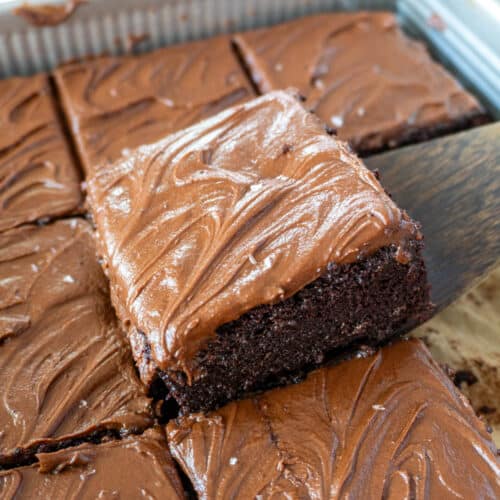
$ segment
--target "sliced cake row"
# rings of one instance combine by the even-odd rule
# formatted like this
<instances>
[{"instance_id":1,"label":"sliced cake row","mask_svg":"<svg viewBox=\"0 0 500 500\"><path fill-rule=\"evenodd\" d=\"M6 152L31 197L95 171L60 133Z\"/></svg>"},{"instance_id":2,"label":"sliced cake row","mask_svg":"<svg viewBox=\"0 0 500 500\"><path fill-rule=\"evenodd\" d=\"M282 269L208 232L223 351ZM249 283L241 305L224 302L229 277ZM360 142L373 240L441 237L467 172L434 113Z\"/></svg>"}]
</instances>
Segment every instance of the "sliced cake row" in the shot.
<instances>
[{"instance_id":1,"label":"sliced cake row","mask_svg":"<svg viewBox=\"0 0 500 500\"><path fill-rule=\"evenodd\" d=\"M234 402L214 412L185 416L169 422L166 428L168 440L153 424L151 406L133 371L131 358L109 305L107 284L97 262L89 224L80 219L69 219L42 226L25 226L0 234L0 314L2 385L0 408L0 488L0 498L82 498L116 496L123 498L184 498L191 493L190 483L200 498L261 497L337 498L350 494L373 498L433 498L437 495L494 498L500 494L500 472L496 451L487 430L420 341L401 341L377 351L367 347L310 374L304 382ZM169 454L173 455L186 476L182 482Z\"/></svg>"},{"instance_id":2,"label":"sliced cake row","mask_svg":"<svg viewBox=\"0 0 500 500\"><path fill-rule=\"evenodd\" d=\"M124 57L100 57L61 66L54 73L57 90L55 95L46 75L0 80L0 231L26 223L81 211L80 174L63 129L59 98L62 102L66 121L85 171L90 174L96 165L114 161L135 147L153 142L235 104L244 102L259 93L290 87L296 87L306 99L306 107L312 110L359 153L364 154L482 123L487 119L486 111L442 67L432 61L424 47L402 34L392 13L337 13L308 17L262 30L167 47L148 54ZM236 43L238 55L232 45Z\"/></svg>"},{"instance_id":3,"label":"sliced cake row","mask_svg":"<svg viewBox=\"0 0 500 500\"><path fill-rule=\"evenodd\" d=\"M97 445L87 443L55 452L37 454L37 464L0 472L0 496L5 499L38 498L187 498L195 492L200 499L246 498L396 498L400 499L465 498L497 499L500 493L500 467L495 449L483 423L476 418L468 403L434 362L421 341L399 341L377 352L359 351L357 358L313 372L304 382L233 403L206 415L191 415L169 423L166 429L170 451L191 483L181 482L168 450L164 435L159 428L149 429L141 436L131 436Z\"/></svg>"},{"instance_id":4,"label":"sliced cake row","mask_svg":"<svg viewBox=\"0 0 500 500\"><path fill-rule=\"evenodd\" d=\"M54 450L81 441L99 441L105 438L139 432L152 425L153 417L149 399L136 374L129 348L111 307L107 282L97 261L91 228L87 222L74 218L51 223L45 226L27 225L0 233L0 369L2 382L0 389L0 467L33 462L35 453Z\"/></svg>"}]
</instances>

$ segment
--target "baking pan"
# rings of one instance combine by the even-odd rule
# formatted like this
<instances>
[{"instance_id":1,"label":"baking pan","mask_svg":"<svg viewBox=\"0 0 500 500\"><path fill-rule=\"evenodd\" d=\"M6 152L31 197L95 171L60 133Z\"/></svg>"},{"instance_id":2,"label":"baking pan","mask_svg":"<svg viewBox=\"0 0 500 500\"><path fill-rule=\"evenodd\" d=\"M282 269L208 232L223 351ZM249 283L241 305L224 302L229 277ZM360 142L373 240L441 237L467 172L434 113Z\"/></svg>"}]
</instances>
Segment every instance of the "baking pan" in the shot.
<instances>
[{"instance_id":1,"label":"baking pan","mask_svg":"<svg viewBox=\"0 0 500 500\"><path fill-rule=\"evenodd\" d=\"M406 0L397 2L400 20L408 33L425 40L434 56L455 73L462 83L471 88L487 105L493 116L500 119L500 2L496 0Z\"/></svg>"},{"instance_id":2,"label":"baking pan","mask_svg":"<svg viewBox=\"0 0 500 500\"><path fill-rule=\"evenodd\" d=\"M146 51L158 47L219 34L265 26L316 12L337 10L382 9L397 12L400 24L410 35L424 40L434 56L449 68L462 83L478 96L493 116L500 119L500 2L492 0L243 0L91 0L79 6L69 18L59 25L35 27L13 13L13 9L25 2L17 0L0 0L0 78L16 75L24 75L51 69L64 61L101 53L119 54L131 49L134 40L142 40L133 50ZM431 348L439 361L449 363L456 369L471 367L481 357L491 369L488 376L477 374L480 381L488 384L489 395L500 387L500 367L490 360L500 360L500 293L491 291L500 289L500 274L497 270L496 276L490 277L486 289L464 298L418 331L431 342ZM64 4L64 1L30 0L30 4ZM473 309L477 294L481 295L482 307ZM474 316L487 308L486 320ZM476 410L481 400L474 401L474 389L470 393ZM500 434L500 420L497 427L497 445ZM478 341L471 344L470 337L475 337ZM455 336L457 327L461 335Z\"/></svg>"},{"instance_id":3,"label":"baking pan","mask_svg":"<svg viewBox=\"0 0 500 500\"><path fill-rule=\"evenodd\" d=\"M94 54L108 53L119 54L130 48L131 41L146 37L137 47L138 51L227 32L265 26L320 11L335 10L383 9L397 11L401 25L412 35L425 40L436 57L455 73L462 83L478 95L494 117L500 117L500 4L495 0L192 0L91 0L79 6L65 22L55 26L33 27L22 18L14 14L12 10L26 2L17 0L0 0L0 77L29 74L39 71L51 69L61 62ZM28 4L65 4L64 0L30 0Z\"/></svg>"}]
</instances>

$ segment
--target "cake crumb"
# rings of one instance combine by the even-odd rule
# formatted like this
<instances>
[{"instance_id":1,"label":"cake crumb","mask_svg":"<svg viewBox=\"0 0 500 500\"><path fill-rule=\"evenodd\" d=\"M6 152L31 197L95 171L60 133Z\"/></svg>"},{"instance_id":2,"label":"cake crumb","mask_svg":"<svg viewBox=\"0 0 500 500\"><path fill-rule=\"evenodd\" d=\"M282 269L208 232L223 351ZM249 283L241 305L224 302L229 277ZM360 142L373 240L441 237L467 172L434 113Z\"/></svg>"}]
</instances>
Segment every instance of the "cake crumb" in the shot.
<instances>
[{"instance_id":1,"label":"cake crumb","mask_svg":"<svg viewBox=\"0 0 500 500\"><path fill-rule=\"evenodd\" d=\"M461 370L457 370L454 377L454 383L457 387L461 387L463 383L469 386L473 385L479 381L477 377L472 371L465 369Z\"/></svg>"},{"instance_id":2,"label":"cake crumb","mask_svg":"<svg viewBox=\"0 0 500 500\"><path fill-rule=\"evenodd\" d=\"M125 42L125 52L127 53L131 53L140 45L144 42L149 40L150 36L148 33L137 34L128 34L127 38Z\"/></svg>"}]
</instances>

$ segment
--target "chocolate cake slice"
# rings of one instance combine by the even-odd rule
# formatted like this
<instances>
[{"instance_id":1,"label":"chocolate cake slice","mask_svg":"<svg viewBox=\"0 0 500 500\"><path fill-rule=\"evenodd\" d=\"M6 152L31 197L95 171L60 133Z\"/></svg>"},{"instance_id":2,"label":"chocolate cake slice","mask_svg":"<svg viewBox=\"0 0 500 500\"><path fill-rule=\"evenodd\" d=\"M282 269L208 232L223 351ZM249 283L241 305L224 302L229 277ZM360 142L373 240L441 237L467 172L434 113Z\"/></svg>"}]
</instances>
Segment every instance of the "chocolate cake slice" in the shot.
<instances>
[{"instance_id":1,"label":"chocolate cake slice","mask_svg":"<svg viewBox=\"0 0 500 500\"><path fill-rule=\"evenodd\" d=\"M232 105L245 101L254 96L254 92L234 54L228 37L219 37L211 39L172 46L137 56L114 57L106 56L64 65L57 69L54 74L69 124L77 144L86 172L91 173L101 164L116 160L122 156L127 157L133 148L159 140L170 133L181 129Z\"/></svg>"},{"instance_id":2,"label":"chocolate cake slice","mask_svg":"<svg viewBox=\"0 0 500 500\"><path fill-rule=\"evenodd\" d=\"M148 429L143 435L128 437L120 441L113 441L98 445L85 444L51 453L42 453L37 455L38 462L31 466L0 472L0 497L5 500L40 498L55 500L116 498L125 499L146 498L152 500L185 498L181 483L167 448L164 436L159 429Z\"/></svg>"},{"instance_id":3,"label":"chocolate cake slice","mask_svg":"<svg viewBox=\"0 0 500 500\"><path fill-rule=\"evenodd\" d=\"M262 93L291 86L298 88L306 100L306 106L314 111L327 124L337 130L340 138L347 140L358 153L364 155L408 143L420 141L487 121L486 113L474 97L465 91L445 69L431 59L424 45L405 36L399 28L394 14L386 12L359 12L355 13L332 13L305 17L272 27L235 35L235 41L255 83Z\"/></svg>"},{"instance_id":4,"label":"chocolate cake slice","mask_svg":"<svg viewBox=\"0 0 500 500\"><path fill-rule=\"evenodd\" d=\"M35 452L49 451L83 441L97 441L109 435L121 435L141 431L152 423L150 402L136 374L126 337L119 328L109 301L107 282L97 262L90 224L80 219L68 219L44 226L26 225L0 234L0 365L1 379L0 402L0 468L33 461Z\"/></svg>"},{"instance_id":5,"label":"chocolate cake slice","mask_svg":"<svg viewBox=\"0 0 500 500\"><path fill-rule=\"evenodd\" d=\"M65 138L47 76L42 73L31 77L0 80L0 231L15 227L25 223L78 212L82 201L79 172Z\"/></svg>"},{"instance_id":6,"label":"chocolate cake slice","mask_svg":"<svg viewBox=\"0 0 500 500\"><path fill-rule=\"evenodd\" d=\"M110 280L112 299L119 317L126 327L143 380L149 385L159 376L184 412L209 409L254 390L295 379L300 371L319 363L334 350L357 341L377 343L422 321L429 313L429 292L421 253L422 237L417 224L394 204L375 178L342 142L327 134L317 118L305 110L295 96L282 90L235 107L151 145L136 149L128 158L97 171L88 183L88 194L97 230L98 245Z\"/></svg>"},{"instance_id":7,"label":"chocolate cake slice","mask_svg":"<svg viewBox=\"0 0 500 500\"><path fill-rule=\"evenodd\" d=\"M420 340L399 341L371 355L359 352L359 357L312 373L302 383L268 392L250 399L235 402L207 415L193 415L168 423L167 434L172 454L192 481L200 499L231 498L326 498L401 499L472 498L495 499L500 497L500 470L495 447L483 423L474 414L469 404L434 361Z\"/></svg>"}]
</instances>

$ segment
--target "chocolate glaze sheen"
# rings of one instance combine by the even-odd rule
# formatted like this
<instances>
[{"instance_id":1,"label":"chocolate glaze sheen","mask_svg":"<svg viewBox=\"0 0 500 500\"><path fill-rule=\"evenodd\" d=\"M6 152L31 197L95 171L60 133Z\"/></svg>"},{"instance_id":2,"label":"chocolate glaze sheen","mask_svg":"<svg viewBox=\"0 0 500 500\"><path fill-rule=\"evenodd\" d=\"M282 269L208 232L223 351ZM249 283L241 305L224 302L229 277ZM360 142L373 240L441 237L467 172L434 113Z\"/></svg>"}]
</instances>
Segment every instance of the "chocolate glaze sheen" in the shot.
<instances>
[{"instance_id":1,"label":"chocolate glaze sheen","mask_svg":"<svg viewBox=\"0 0 500 500\"><path fill-rule=\"evenodd\" d=\"M337 130L339 137L350 142L356 150L365 153L407 141L410 136L423 128L428 133L435 127L454 126L453 121L459 122L485 114L477 100L463 89L441 66L432 61L424 45L405 36L401 31L393 14L385 12L377 13L360 12L325 14L302 18L273 27L236 35L235 39L260 91L264 92L295 86L306 99L306 106L311 109L330 126Z\"/></svg>"},{"instance_id":2,"label":"chocolate glaze sheen","mask_svg":"<svg viewBox=\"0 0 500 500\"><path fill-rule=\"evenodd\" d=\"M47 76L42 74L26 78L12 78L0 81L0 231L39 219L72 213L78 210L81 200L79 172L74 162L59 121Z\"/></svg>"},{"instance_id":3,"label":"chocolate glaze sheen","mask_svg":"<svg viewBox=\"0 0 500 500\"><path fill-rule=\"evenodd\" d=\"M154 142L173 132L189 126L230 106L252 98L254 93L238 63L227 37L218 37L212 39L171 46L138 56L116 57L99 57L80 63L73 63L61 66L54 73L68 119L87 173L91 173L104 164L129 155L131 150L141 145Z\"/></svg>"},{"instance_id":4,"label":"chocolate glaze sheen","mask_svg":"<svg viewBox=\"0 0 500 500\"><path fill-rule=\"evenodd\" d=\"M36 498L56 500L98 499L117 498L131 500L141 498L152 500L185 498L181 483L167 448L164 436L158 429L148 429L143 435L129 437L119 441L114 441L99 445L86 444L52 453L37 454L38 464L0 473L0 497L5 500Z\"/></svg>"},{"instance_id":5,"label":"chocolate glaze sheen","mask_svg":"<svg viewBox=\"0 0 500 500\"><path fill-rule=\"evenodd\" d=\"M374 355L351 360L314 372L302 383L262 394L251 399L235 402L207 415L194 415L168 423L167 432L171 453L188 475L201 499L242 498L276 499L281 498L317 499L322 498L405 499L466 498L497 499L500 494L500 469L495 448L482 422L475 416L469 404L435 363L421 341L411 340L385 347Z\"/></svg>"},{"instance_id":6,"label":"chocolate glaze sheen","mask_svg":"<svg viewBox=\"0 0 500 500\"><path fill-rule=\"evenodd\" d=\"M289 297L322 274L330 262L343 263L352 262L390 244L405 246L406 239L418 236L417 228L392 202L376 179L348 149L345 144L327 135L316 117L305 111L293 94L279 91L236 107L152 145L139 148L128 158L98 172L88 183L88 194L98 232L99 245L109 273L113 302L120 318L133 331L143 332L151 349L151 361L162 370L183 370L190 377L195 375L191 361L198 350L214 335L216 328L258 305L275 303Z\"/></svg>"},{"instance_id":7,"label":"chocolate glaze sheen","mask_svg":"<svg viewBox=\"0 0 500 500\"><path fill-rule=\"evenodd\" d=\"M28 453L51 448L70 439L89 438L98 431L111 430L122 433L139 431L151 425L150 403L136 375L130 351L109 303L107 283L97 261L90 225L83 220L69 219L41 227L28 225L0 234L0 365L1 369L0 414L0 466L24 460Z\"/></svg>"}]
</instances>

